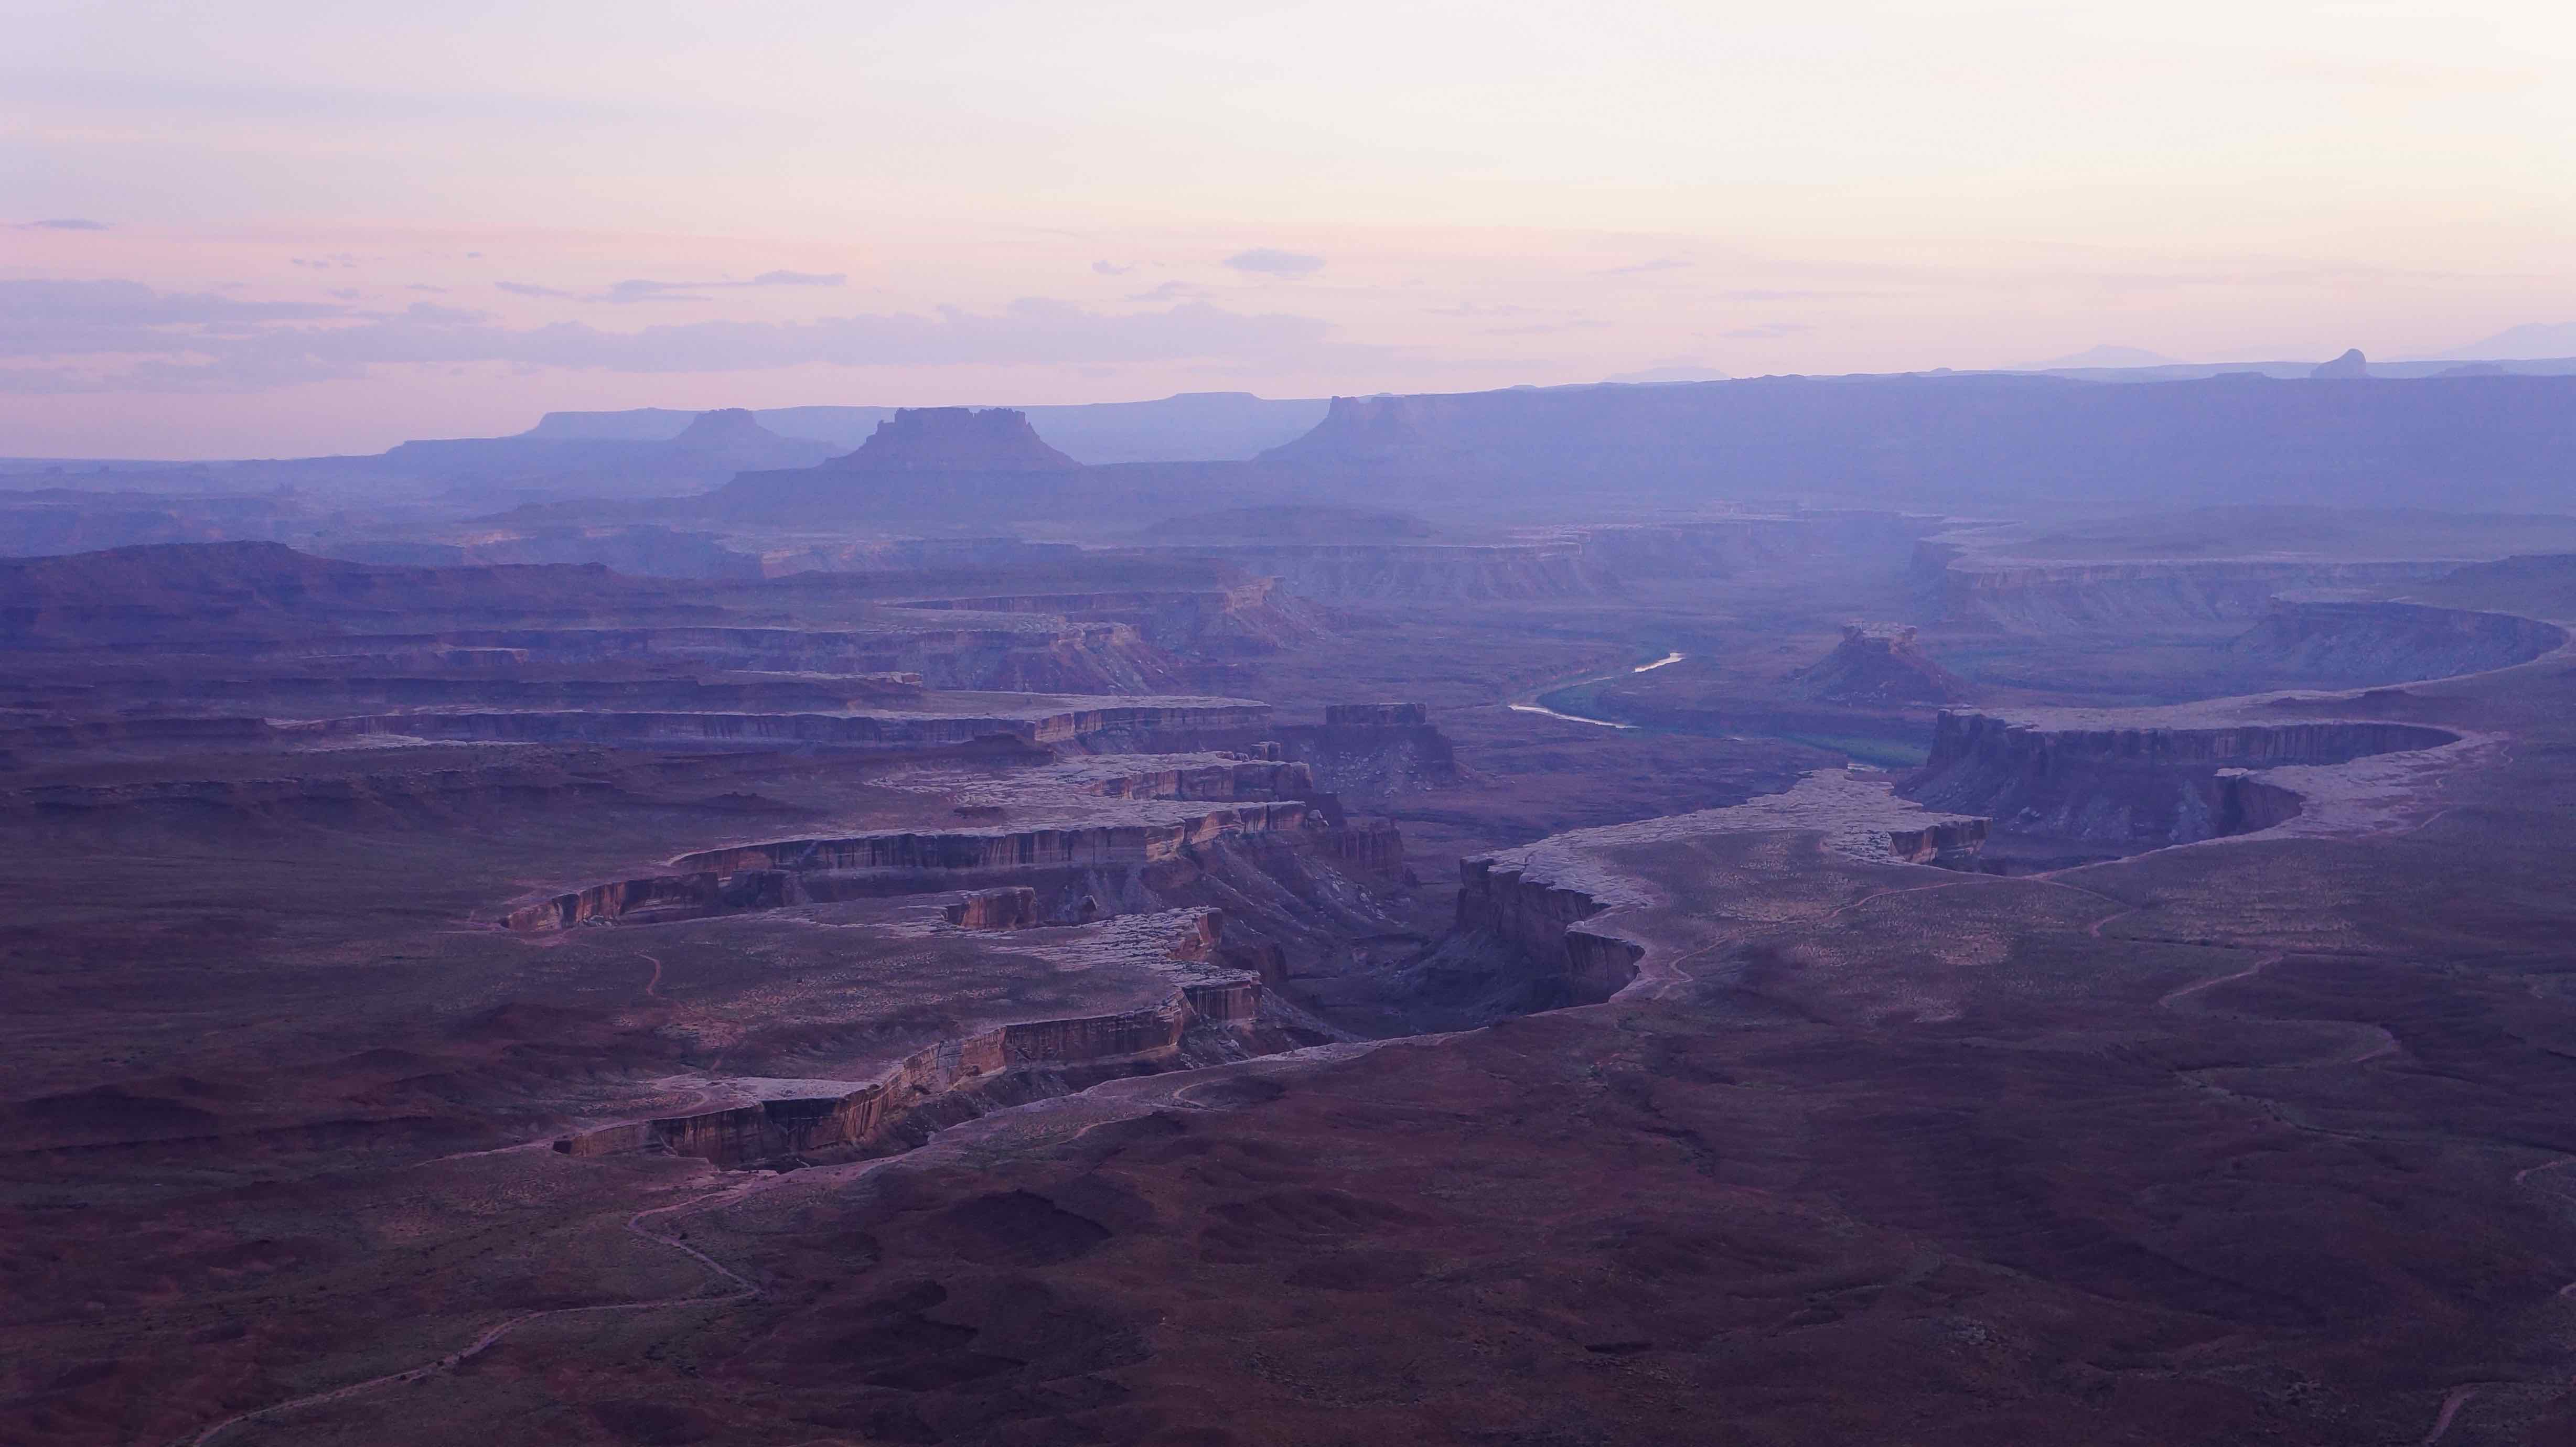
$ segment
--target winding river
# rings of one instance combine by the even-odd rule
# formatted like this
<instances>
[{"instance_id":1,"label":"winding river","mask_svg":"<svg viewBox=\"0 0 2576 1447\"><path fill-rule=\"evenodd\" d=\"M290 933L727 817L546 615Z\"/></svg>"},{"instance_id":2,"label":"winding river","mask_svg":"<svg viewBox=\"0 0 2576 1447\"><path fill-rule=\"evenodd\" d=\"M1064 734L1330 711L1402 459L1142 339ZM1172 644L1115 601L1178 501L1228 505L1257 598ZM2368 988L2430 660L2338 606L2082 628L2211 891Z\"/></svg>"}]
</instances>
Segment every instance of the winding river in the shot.
<instances>
[{"instance_id":1,"label":"winding river","mask_svg":"<svg viewBox=\"0 0 2576 1447\"><path fill-rule=\"evenodd\" d=\"M1510 710L1557 719L1562 721L1621 730L1632 730L1637 726L1609 719L1558 710L1540 703L1539 699L1588 684L1608 681L1625 675L1616 672L1555 682L1534 690L1506 705ZM1661 657L1626 670L1628 674L1642 674L1682 661L1687 655L1677 651L1669 651Z\"/></svg>"}]
</instances>

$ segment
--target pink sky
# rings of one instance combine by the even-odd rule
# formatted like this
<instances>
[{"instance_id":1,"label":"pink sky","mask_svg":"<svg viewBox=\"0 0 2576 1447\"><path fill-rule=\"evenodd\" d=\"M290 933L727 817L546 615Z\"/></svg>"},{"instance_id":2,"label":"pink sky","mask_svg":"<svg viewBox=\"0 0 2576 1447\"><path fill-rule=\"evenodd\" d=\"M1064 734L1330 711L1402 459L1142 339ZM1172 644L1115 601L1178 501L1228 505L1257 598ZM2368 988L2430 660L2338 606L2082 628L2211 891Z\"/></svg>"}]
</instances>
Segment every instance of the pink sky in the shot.
<instances>
[{"instance_id":1,"label":"pink sky","mask_svg":"<svg viewBox=\"0 0 2576 1447\"><path fill-rule=\"evenodd\" d=\"M64 3L24 7L0 89L0 455L237 456L376 449L407 437L514 432L550 408L1113 400L1203 389L1285 396L1586 381L1663 366L1753 374L2014 365L2112 342L2194 360L2441 353L2518 324L2576 319L2576 23L2565 6L2345 4L1991 5L1164 5L1050 5L438 7L436 15L249 3L195 12Z\"/></svg>"}]
</instances>

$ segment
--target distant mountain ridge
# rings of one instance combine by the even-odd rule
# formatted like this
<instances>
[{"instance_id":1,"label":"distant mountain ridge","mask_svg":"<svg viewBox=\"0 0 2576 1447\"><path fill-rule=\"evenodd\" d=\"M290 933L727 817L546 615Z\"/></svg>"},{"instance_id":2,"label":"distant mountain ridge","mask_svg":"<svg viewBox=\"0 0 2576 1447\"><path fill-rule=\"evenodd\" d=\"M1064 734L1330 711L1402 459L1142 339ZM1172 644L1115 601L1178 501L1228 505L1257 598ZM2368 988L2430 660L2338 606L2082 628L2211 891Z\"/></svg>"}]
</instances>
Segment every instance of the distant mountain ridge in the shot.
<instances>
[{"instance_id":1,"label":"distant mountain ridge","mask_svg":"<svg viewBox=\"0 0 2576 1447\"><path fill-rule=\"evenodd\" d=\"M1086 464L1244 460L1300 434L1322 419L1327 405L1323 399L1269 399L1242 392L1184 393L1148 401L1016 408L1047 444ZM697 413L671 409L649 408L607 412L551 411L519 438L534 441L660 441L677 437ZM779 435L857 447L900 409L891 407L807 406L754 410L750 415L762 426Z\"/></svg>"}]
</instances>

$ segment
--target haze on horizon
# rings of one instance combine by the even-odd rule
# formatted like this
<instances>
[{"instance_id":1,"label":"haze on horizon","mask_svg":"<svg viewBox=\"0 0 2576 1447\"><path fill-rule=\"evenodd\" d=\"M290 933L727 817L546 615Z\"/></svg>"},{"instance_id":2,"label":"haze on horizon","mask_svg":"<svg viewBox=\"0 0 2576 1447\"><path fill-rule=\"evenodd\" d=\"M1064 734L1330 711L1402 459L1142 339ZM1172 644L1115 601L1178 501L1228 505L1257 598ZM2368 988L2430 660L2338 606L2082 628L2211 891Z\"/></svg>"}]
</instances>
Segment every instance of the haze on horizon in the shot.
<instances>
[{"instance_id":1,"label":"haze on horizon","mask_svg":"<svg viewBox=\"0 0 2576 1447\"><path fill-rule=\"evenodd\" d=\"M1842 3L1799 7L1116 3L893 6L468 5L390 16L301 3L148 9L20 0L0 73L0 455L190 457L370 451L407 437L515 431L551 408L1081 402L1224 389L1293 396L1579 382L1659 370L1743 375L2017 365L2110 343L2193 360L2446 354L2516 327L2576 320L2576 14L2542 3L2081 6Z\"/></svg>"}]
</instances>

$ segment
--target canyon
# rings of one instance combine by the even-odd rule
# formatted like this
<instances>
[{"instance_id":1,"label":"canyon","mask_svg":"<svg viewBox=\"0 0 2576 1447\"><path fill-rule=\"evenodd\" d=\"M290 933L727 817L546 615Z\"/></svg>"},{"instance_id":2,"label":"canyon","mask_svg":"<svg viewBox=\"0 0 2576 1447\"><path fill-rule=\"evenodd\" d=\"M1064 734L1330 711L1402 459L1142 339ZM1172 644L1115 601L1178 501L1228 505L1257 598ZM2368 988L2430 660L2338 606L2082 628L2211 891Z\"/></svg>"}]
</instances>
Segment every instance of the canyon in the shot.
<instances>
[{"instance_id":1,"label":"canyon","mask_svg":"<svg viewBox=\"0 0 2576 1447\"><path fill-rule=\"evenodd\" d=\"M2531 491L2557 379L2470 377L2354 403L2383 380L2135 384L2106 400L2061 379L1927 377L1346 399L1228 457L1095 456L1037 412L870 409L750 424L813 444L676 493L609 458L680 441L688 416L563 417L488 455L594 458L490 479L479 501L317 540L286 499L242 536L0 561L0 1141L0 1439L72 1443L1524 1442L2543 1443L2566 1435L2573 1007L2566 996L2576 569L2548 518L2193 506L2280 462L2278 406L2332 460L2391 428L2485 427L2481 499ZM2187 422L2253 458L2182 467L2176 438L2110 457L2099 438ZM2092 510L2030 503L2042 474L2101 483ZM2046 414L2072 431L1997 441L1994 418ZM699 441L769 449L738 417L711 416Z\"/></svg>"}]
</instances>

